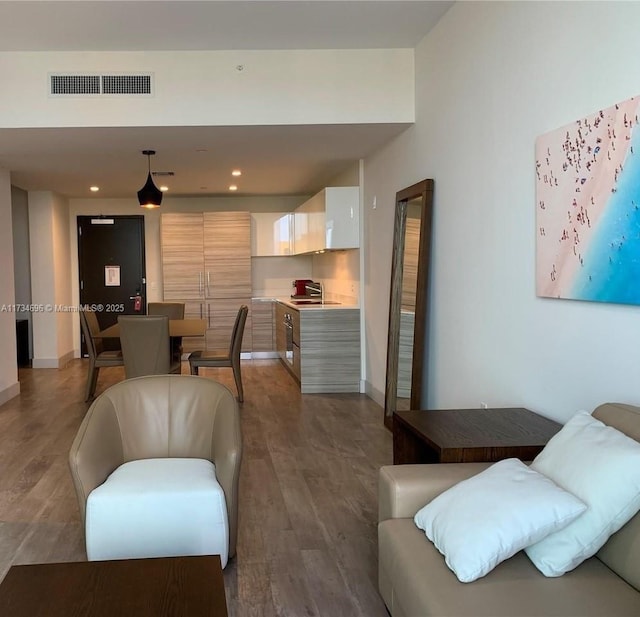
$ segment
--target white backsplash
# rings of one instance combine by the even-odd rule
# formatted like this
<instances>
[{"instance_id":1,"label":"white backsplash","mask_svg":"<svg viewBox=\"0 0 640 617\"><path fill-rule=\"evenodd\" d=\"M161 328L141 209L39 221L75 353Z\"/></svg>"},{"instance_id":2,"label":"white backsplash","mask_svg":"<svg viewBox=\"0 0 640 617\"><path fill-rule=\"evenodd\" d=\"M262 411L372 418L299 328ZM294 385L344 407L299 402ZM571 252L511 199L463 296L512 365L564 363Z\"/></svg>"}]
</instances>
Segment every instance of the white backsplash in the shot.
<instances>
[{"instance_id":1,"label":"white backsplash","mask_svg":"<svg viewBox=\"0 0 640 617\"><path fill-rule=\"evenodd\" d=\"M344 250L342 251L332 251L313 256L313 279L323 282L326 298L348 304L357 304L360 296L360 287L359 250Z\"/></svg>"},{"instance_id":2,"label":"white backsplash","mask_svg":"<svg viewBox=\"0 0 640 617\"><path fill-rule=\"evenodd\" d=\"M348 304L358 304L360 296L359 265L359 250L344 250L315 255L272 257L252 257L252 285L254 297L289 297L293 292L292 282L296 279L311 279L323 282L326 299Z\"/></svg>"}]
</instances>

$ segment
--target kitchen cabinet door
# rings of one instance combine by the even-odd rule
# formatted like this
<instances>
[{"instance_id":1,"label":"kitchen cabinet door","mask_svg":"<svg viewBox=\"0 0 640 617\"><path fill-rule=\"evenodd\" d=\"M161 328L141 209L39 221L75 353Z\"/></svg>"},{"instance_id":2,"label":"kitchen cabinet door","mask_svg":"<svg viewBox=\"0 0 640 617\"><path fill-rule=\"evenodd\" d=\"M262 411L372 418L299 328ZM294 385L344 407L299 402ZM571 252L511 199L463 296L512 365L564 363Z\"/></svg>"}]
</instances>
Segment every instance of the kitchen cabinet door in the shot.
<instances>
[{"instance_id":1,"label":"kitchen cabinet door","mask_svg":"<svg viewBox=\"0 0 640 617\"><path fill-rule=\"evenodd\" d=\"M252 349L252 324L251 297L239 298L213 299L206 302L206 312L205 319L207 319L206 342L206 347L210 349L229 349L230 341L233 328L240 306L246 304L249 308L243 336L241 351L249 353Z\"/></svg>"},{"instance_id":2,"label":"kitchen cabinet door","mask_svg":"<svg viewBox=\"0 0 640 617\"><path fill-rule=\"evenodd\" d=\"M278 302L275 305L275 319L274 326L275 332L276 350L281 360L284 361L286 356L286 333L284 323L286 310L285 306Z\"/></svg>"},{"instance_id":3,"label":"kitchen cabinet door","mask_svg":"<svg viewBox=\"0 0 640 617\"><path fill-rule=\"evenodd\" d=\"M236 298L251 298L251 228L249 212L206 212L204 216L204 255L205 289L206 297L213 299Z\"/></svg>"},{"instance_id":4,"label":"kitchen cabinet door","mask_svg":"<svg viewBox=\"0 0 640 617\"><path fill-rule=\"evenodd\" d=\"M284 256L292 254L293 213L267 212L265 213L251 213L251 256L255 257L268 256Z\"/></svg>"},{"instance_id":5,"label":"kitchen cabinet door","mask_svg":"<svg viewBox=\"0 0 640 617\"><path fill-rule=\"evenodd\" d=\"M274 351L274 337L273 333L274 317L273 300L262 300L252 299L252 351L256 352L259 351L270 352Z\"/></svg>"},{"instance_id":6,"label":"kitchen cabinet door","mask_svg":"<svg viewBox=\"0 0 640 617\"><path fill-rule=\"evenodd\" d=\"M325 238L324 227L324 191L319 193L305 202L294 211L294 251L297 255L324 249Z\"/></svg>"},{"instance_id":7,"label":"kitchen cabinet door","mask_svg":"<svg viewBox=\"0 0 640 617\"><path fill-rule=\"evenodd\" d=\"M359 186L351 187L328 187L312 197L297 208L294 212L294 254L300 254L333 249L350 249L359 247Z\"/></svg>"},{"instance_id":8,"label":"kitchen cabinet door","mask_svg":"<svg viewBox=\"0 0 640 617\"><path fill-rule=\"evenodd\" d=\"M203 215L199 213L164 213L161 218L161 242L163 277L163 294L164 300L187 300L204 298L204 256Z\"/></svg>"},{"instance_id":9,"label":"kitchen cabinet door","mask_svg":"<svg viewBox=\"0 0 640 617\"><path fill-rule=\"evenodd\" d=\"M185 301L185 319L206 319L204 299L199 301ZM190 353L197 350L203 350L205 347L205 339L204 335L199 337L183 337L182 340L183 353Z\"/></svg>"}]
</instances>

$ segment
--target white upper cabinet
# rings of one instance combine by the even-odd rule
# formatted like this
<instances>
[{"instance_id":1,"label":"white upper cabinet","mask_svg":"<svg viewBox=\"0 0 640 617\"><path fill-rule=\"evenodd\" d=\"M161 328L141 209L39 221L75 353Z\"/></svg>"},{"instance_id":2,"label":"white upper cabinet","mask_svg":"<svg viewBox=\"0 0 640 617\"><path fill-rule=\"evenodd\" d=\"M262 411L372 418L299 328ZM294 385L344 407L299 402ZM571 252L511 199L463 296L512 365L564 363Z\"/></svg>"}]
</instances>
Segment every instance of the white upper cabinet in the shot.
<instances>
[{"instance_id":1,"label":"white upper cabinet","mask_svg":"<svg viewBox=\"0 0 640 617\"><path fill-rule=\"evenodd\" d=\"M359 248L359 186L349 187L327 187L298 207L294 213L294 254L300 254L323 250Z\"/></svg>"},{"instance_id":2,"label":"white upper cabinet","mask_svg":"<svg viewBox=\"0 0 640 617\"><path fill-rule=\"evenodd\" d=\"M280 256L293 254L293 213L273 212L251 213L251 256Z\"/></svg>"}]
</instances>

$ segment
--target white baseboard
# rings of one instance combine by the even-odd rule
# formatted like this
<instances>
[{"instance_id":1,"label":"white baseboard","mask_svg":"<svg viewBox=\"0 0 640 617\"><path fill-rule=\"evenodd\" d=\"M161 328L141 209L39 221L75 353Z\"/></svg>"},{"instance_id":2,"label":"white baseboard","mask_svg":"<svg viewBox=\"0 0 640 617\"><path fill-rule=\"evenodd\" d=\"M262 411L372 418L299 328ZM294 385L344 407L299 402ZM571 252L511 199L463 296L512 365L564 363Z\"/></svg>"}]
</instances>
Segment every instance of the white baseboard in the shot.
<instances>
[{"instance_id":1,"label":"white baseboard","mask_svg":"<svg viewBox=\"0 0 640 617\"><path fill-rule=\"evenodd\" d=\"M32 368L36 369L45 368L49 369L52 368L59 368L59 360L56 358L33 358L32 363Z\"/></svg>"},{"instance_id":2,"label":"white baseboard","mask_svg":"<svg viewBox=\"0 0 640 617\"><path fill-rule=\"evenodd\" d=\"M74 351L72 350L65 354L59 358L33 358L32 363L32 368L51 368L60 369L66 367L69 362L74 359Z\"/></svg>"},{"instance_id":3,"label":"white baseboard","mask_svg":"<svg viewBox=\"0 0 640 617\"><path fill-rule=\"evenodd\" d=\"M20 386L19 382L15 382L15 383L0 391L0 405L1 405L13 398L19 395L20 391Z\"/></svg>"},{"instance_id":4,"label":"white baseboard","mask_svg":"<svg viewBox=\"0 0 640 617\"><path fill-rule=\"evenodd\" d=\"M370 382L365 380L365 388L364 392L375 402L384 409L385 403L385 394L379 390L374 387Z\"/></svg>"},{"instance_id":5,"label":"white baseboard","mask_svg":"<svg viewBox=\"0 0 640 617\"><path fill-rule=\"evenodd\" d=\"M59 368L65 368L74 358L74 351L72 350L66 354L62 356L59 360Z\"/></svg>"}]
</instances>

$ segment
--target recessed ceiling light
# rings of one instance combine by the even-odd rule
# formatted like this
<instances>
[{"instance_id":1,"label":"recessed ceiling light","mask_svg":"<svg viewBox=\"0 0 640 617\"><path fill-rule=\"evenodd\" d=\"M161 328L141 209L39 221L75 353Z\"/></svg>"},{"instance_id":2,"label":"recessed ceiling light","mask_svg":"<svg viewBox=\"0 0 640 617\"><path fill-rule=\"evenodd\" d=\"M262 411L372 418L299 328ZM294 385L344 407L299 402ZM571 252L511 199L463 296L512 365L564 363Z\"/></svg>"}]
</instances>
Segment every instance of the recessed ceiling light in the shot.
<instances>
[{"instance_id":1,"label":"recessed ceiling light","mask_svg":"<svg viewBox=\"0 0 640 617\"><path fill-rule=\"evenodd\" d=\"M230 185L229 188L230 191L236 191L238 189L237 185Z\"/></svg>"},{"instance_id":2,"label":"recessed ceiling light","mask_svg":"<svg viewBox=\"0 0 640 617\"><path fill-rule=\"evenodd\" d=\"M97 186L91 186L90 189L91 192L97 192L99 191L99 187Z\"/></svg>"},{"instance_id":3,"label":"recessed ceiling light","mask_svg":"<svg viewBox=\"0 0 640 617\"><path fill-rule=\"evenodd\" d=\"M231 172L232 174L232 176L241 176L242 173L241 170L237 169L235 169Z\"/></svg>"},{"instance_id":4,"label":"recessed ceiling light","mask_svg":"<svg viewBox=\"0 0 640 617\"><path fill-rule=\"evenodd\" d=\"M159 187L160 191L165 192L169 190L170 189L166 186L161 186Z\"/></svg>"}]
</instances>

